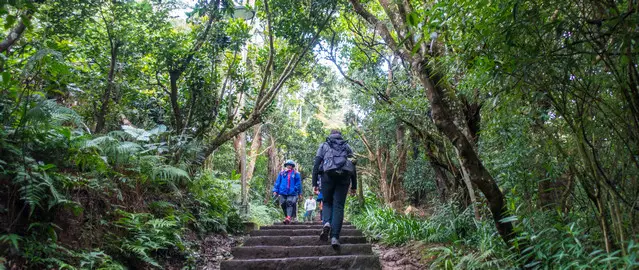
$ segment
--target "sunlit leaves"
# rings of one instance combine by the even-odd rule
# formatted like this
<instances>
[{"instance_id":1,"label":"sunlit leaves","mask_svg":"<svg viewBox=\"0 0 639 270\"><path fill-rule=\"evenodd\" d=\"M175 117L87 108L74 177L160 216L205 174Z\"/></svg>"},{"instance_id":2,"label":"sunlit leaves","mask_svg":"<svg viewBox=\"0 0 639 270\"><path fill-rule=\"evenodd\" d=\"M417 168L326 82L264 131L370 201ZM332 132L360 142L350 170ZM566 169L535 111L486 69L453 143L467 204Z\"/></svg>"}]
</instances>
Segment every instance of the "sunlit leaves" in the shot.
<instances>
[{"instance_id":1,"label":"sunlit leaves","mask_svg":"<svg viewBox=\"0 0 639 270\"><path fill-rule=\"evenodd\" d=\"M337 1L333 0L319 0L308 1L286 0L279 0L277 1L269 1L269 5L272 13L278 15L273 17L272 26L276 36L283 38L293 45L298 46L303 46L317 31L320 24L328 18L336 8Z\"/></svg>"}]
</instances>

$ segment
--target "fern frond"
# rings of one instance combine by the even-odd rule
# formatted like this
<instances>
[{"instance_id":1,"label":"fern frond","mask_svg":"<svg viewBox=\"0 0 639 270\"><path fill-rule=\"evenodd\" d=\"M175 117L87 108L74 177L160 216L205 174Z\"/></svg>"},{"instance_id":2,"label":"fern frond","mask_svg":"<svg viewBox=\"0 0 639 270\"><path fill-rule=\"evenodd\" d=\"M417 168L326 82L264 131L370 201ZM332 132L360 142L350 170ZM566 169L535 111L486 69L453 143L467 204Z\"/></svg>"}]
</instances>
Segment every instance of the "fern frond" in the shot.
<instances>
[{"instance_id":1,"label":"fern frond","mask_svg":"<svg viewBox=\"0 0 639 270\"><path fill-rule=\"evenodd\" d=\"M134 139L135 138L128 133L127 133L121 130L114 130L116 131L112 131L107 134L109 136L115 138L119 141L133 141Z\"/></svg>"},{"instance_id":2,"label":"fern frond","mask_svg":"<svg viewBox=\"0 0 639 270\"><path fill-rule=\"evenodd\" d=\"M177 226L177 223L174 221L172 221L164 219L153 219L147 222L147 223L156 229L161 229L175 227Z\"/></svg>"},{"instance_id":3,"label":"fern frond","mask_svg":"<svg viewBox=\"0 0 639 270\"><path fill-rule=\"evenodd\" d=\"M187 172L179 168L168 165L164 165L154 168L152 174L152 178L154 181L162 183L173 182L185 179L190 181L190 177Z\"/></svg>"},{"instance_id":4,"label":"fern frond","mask_svg":"<svg viewBox=\"0 0 639 270\"><path fill-rule=\"evenodd\" d=\"M139 144L132 142L121 142L115 149L115 153L119 155L131 155L136 153L142 150L142 148Z\"/></svg>"},{"instance_id":5,"label":"fern frond","mask_svg":"<svg viewBox=\"0 0 639 270\"><path fill-rule=\"evenodd\" d=\"M170 202L164 201L155 201L151 203L150 202L149 207L154 208L166 209L169 208L176 208L178 207L174 204Z\"/></svg>"},{"instance_id":6,"label":"fern frond","mask_svg":"<svg viewBox=\"0 0 639 270\"><path fill-rule=\"evenodd\" d=\"M80 149L94 148L102 149L100 148L116 144L120 141L115 138L107 135L106 136L102 136L94 138L95 139L83 141L80 147Z\"/></svg>"},{"instance_id":7,"label":"fern frond","mask_svg":"<svg viewBox=\"0 0 639 270\"><path fill-rule=\"evenodd\" d=\"M64 106L59 105L55 100L43 100L28 110L24 116L24 121L32 123L38 123L60 125L70 122L79 127L84 127L86 126L82 120L82 117L73 110Z\"/></svg>"},{"instance_id":8,"label":"fern frond","mask_svg":"<svg viewBox=\"0 0 639 270\"><path fill-rule=\"evenodd\" d=\"M124 244L122 247L123 250L131 252L135 254L139 258L143 261L151 265L158 267L160 267L159 263L149 256L147 253L148 248L140 245L136 245Z\"/></svg>"}]
</instances>

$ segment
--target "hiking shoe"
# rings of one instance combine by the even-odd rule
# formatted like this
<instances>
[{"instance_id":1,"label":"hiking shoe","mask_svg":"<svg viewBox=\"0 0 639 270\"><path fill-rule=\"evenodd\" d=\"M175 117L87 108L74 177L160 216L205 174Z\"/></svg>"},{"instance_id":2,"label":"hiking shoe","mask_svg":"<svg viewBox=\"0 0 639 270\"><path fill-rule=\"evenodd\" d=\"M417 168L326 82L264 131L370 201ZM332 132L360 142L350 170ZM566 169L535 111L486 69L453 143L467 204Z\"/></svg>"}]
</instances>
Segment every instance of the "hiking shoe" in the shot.
<instances>
[{"instance_id":1,"label":"hiking shoe","mask_svg":"<svg viewBox=\"0 0 639 270\"><path fill-rule=\"evenodd\" d=\"M287 216L284 221L284 225L285 224L287 225L291 223L291 219L290 216Z\"/></svg>"},{"instance_id":2,"label":"hiking shoe","mask_svg":"<svg viewBox=\"0 0 639 270\"><path fill-rule=\"evenodd\" d=\"M334 237L332 237L331 240L331 245L334 250L339 250L340 248L340 243L338 239Z\"/></svg>"},{"instance_id":3,"label":"hiking shoe","mask_svg":"<svg viewBox=\"0 0 639 270\"><path fill-rule=\"evenodd\" d=\"M320 235L320 240L323 241L328 241L329 235L331 230L331 226L329 222L325 223L322 229L322 231Z\"/></svg>"}]
</instances>

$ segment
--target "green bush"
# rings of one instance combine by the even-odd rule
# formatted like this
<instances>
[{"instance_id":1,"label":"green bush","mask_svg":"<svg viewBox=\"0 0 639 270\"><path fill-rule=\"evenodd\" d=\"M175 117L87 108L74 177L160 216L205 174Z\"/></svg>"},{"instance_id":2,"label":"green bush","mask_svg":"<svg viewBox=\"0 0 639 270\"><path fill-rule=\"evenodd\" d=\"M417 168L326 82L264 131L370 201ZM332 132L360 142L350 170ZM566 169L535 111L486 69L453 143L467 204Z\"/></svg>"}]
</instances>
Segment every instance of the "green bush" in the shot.
<instances>
[{"instance_id":1,"label":"green bush","mask_svg":"<svg viewBox=\"0 0 639 270\"><path fill-rule=\"evenodd\" d=\"M359 226L371 236L385 243L393 245L399 245L411 240L422 240L433 243L446 242L454 242L464 238L475 230L477 226L473 223L472 216L472 209L467 209L459 213L455 213L457 208L452 204L448 204L436 209L432 216L427 220L422 220L412 216L408 216L397 212L391 208L375 204L367 204L362 212L354 215L351 218L355 224Z\"/></svg>"},{"instance_id":2,"label":"green bush","mask_svg":"<svg viewBox=\"0 0 639 270\"><path fill-rule=\"evenodd\" d=\"M281 209L277 208L270 204L269 205L265 205L261 203L252 202L250 206L250 221L260 226L269 225L275 223L283 218L283 214L281 213Z\"/></svg>"},{"instance_id":3,"label":"green bush","mask_svg":"<svg viewBox=\"0 0 639 270\"><path fill-rule=\"evenodd\" d=\"M182 240L183 231L192 227L203 233L214 232L241 232L242 222L232 202L236 195L230 181L213 178L209 173L192 180L182 165L170 165L164 153L169 153L166 144L158 141L166 129L159 127L149 131L133 128L126 128L122 131L115 131L99 137L93 137L82 129L84 125L73 111L46 100L31 103L20 121L22 126L0 129L0 179L10 181L9 192L18 195L23 209L0 209L9 212L23 211L28 214L28 220L18 221L29 223L28 229L18 229L0 235L1 252L6 255L0 264L18 258L31 268L84 269L124 269L128 262L142 262L159 268L158 256L170 252L177 253L188 260L191 252L189 245ZM75 214L84 213L85 218L101 218L90 222L94 229L104 231L107 236L106 244L86 249L70 249L58 240L56 231L64 230L52 222L57 211L65 211L69 209ZM116 209L114 216L88 212L122 208L112 201L124 201L123 193L134 189L144 192L148 208L136 209L136 213ZM89 196L103 196L89 199L110 203L97 209L84 209L84 205L72 200L73 194L85 190Z\"/></svg>"},{"instance_id":4,"label":"green bush","mask_svg":"<svg viewBox=\"0 0 639 270\"><path fill-rule=\"evenodd\" d=\"M497 233L492 220L485 219L478 221L474 219L472 207L461 209L456 204L450 203L436 206L429 217L424 219L413 216L407 216L381 204L371 195L366 197L366 203L363 208L351 207L347 211L349 217L357 227L363 230L366 236L389 245L401 245L411 241L419 241L438 245L427 250L428 256L434 258L430 266L437 269L506 269L524 266L531 269L633 269L639 267L639 246L632 241L627 244L625 256L620 250L608 254L604 251L595 247L600 246L586 230L583 224L573 223L563 226L550 214L538 212L536 216L523 219L516 223L516 230L520 232L519 237L515 241L515 246L524 249L519 252L509 249ZM515 216L510 218L516 220Z\"/></svg>"},{"instance_id":5,"label":"green bush","mask_svg":"<svg viewBox=\"0 0 639 270\"><path fill-rule=\"evenodd\" d=\"M155 218L152 214L144 213L130 213L119 209L117 212L121 217L115 221L114 225L124 231L124 235L112 235L113 241L116 246L123 257L134 258L138 259L156 267L160 267L159 263L153 258L153 254L158 251L176 247L181 251L185 251L185 246L181 239L181 231L182 229L174 216L170 216L163 218Z\"/></svg>"},{"instance_id":6,"label":"green bush","mask_svg":"<svg viewBox=\"0 0 639 270\"><path fill-rule=\"evenodd\" d=\"M192 181L189 186L189 191L185 199L186 203L186 207L194 216L196 220L196 227L202 232L229 232L229 223L237 223L236 219L237 211L233 206L232 202L233 192L231 189L231 184L225 180L216 178L209 174L205 174ZM235 228L239 227L236 224L231 224Z\"/></svg>"},{"instance_id":7,"label":"green bush","mask_svg":"<svg viewBox=\"0 0 639 270\"><path fill-rule=\"evenodd\" d=\"M521 230L517 241L526 244L521 256L514 258L519 264L525 264L527 268L540 269L554 269L558 265L562 269L636 269L639 265L639 246L631 240L625 248L627 255L622 254L621 249L608 253L597 247L601 246L586 229L584 225L574 222L562 226L559 222L549 226L540 226L535 223L551 224L552 219L546 215L536 215L535 218L524 218L517 228Z\"/></svg>"}]
</instances>

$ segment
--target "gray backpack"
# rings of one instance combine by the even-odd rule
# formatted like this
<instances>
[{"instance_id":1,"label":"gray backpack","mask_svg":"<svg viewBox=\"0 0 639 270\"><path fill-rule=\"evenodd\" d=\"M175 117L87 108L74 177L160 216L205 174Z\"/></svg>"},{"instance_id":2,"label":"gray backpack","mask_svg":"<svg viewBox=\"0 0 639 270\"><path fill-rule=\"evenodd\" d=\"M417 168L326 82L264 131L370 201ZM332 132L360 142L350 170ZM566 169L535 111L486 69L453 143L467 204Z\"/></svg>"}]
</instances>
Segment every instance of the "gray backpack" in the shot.
<instances>
[{"instance_id":1,"label":"gray backpack","mask_svg":"<svg viewBox=\"0 0 639 270\"><path fill-rule=\"evenodd\" d=\"M329 175L338 174L340 175L346 172L350 173L354 172L354 167L352 163L348 158L352 153L349 146L345 143L341 145L335 145L331 146L328 142L324 144L324 153L323 157L322 170Z\"/></svg>"}]
</instances>

